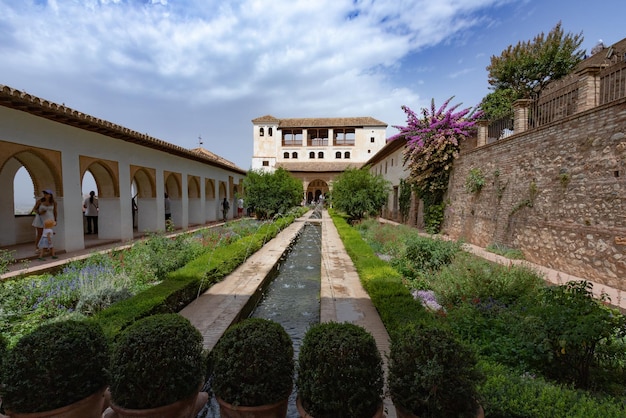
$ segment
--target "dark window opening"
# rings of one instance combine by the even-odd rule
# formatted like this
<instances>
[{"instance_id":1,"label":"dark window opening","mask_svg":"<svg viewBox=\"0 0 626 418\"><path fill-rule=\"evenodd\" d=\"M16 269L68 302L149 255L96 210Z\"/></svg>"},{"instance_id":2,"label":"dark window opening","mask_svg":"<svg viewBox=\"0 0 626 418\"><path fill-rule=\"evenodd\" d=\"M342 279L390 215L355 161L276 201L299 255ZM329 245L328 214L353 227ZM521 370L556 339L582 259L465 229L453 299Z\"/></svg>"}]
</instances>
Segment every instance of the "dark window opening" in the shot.
<instances>
[{"instance_id":1,"label":"dark window opening","mask_svg":"<svg viewBox=\"0 0 626 418\"><path fill-rule=\"evenodd\" d=\"M283 157L283 158L288 159L290 155L289 152L284 152Z\"/></svg>"},{"instance_id":2,"label":"dark window opening","mask_svg":"<svg viewBox=\"0 0 626 418\"><path fill-rule=\"evenodd\" d=\"M260 136L264 136L264 129L262 126L260 129Z\"/></svg>"},{"instance_id":3,"label":"dark window opening","mask_svg":"<svg viewBox=\"0 0 626 418\"><path fill-rule=\"evenodd\" d=\"M344 153L344 158L346 159L350 159L351 157L351 153L348 151Z\"/></svg>"},{"instance_id":4,"label":"dark window opening","mask_svg":"<svg viewBox=\"0 0 626 418\"><path fill-rule=\"evenodd\" d=\"M266 167L269 166L269 162L268 160L264 160L263 162L262 160L262 166Z\"/></svg>"},{"instance_id":5,"label":"dark window opening","mask_svg":"<svg viewBox=\"0 0 626 418\"><path fill-rule=\"evenodd\" d=\"M298 153L297 152L293 152L292 154L292 158L295 159L299 158L298 157Z\"/></svg>"},{"instance_id":6,"label":"dark window opening","mask_svg":"<svg viewBox=\"0 0 626 418\"><path fill-rule=\"evenodd\" d=\"M324 159L322 158L324 158L324 153L322 152L318 152L318 158Z\"/></svg>"},{"instance_id":7,"label":"dark window opening","mask_svg":"<svg viewBox=\"0 0 626 418\"><path fill-rule=\"evenodd\" d=\"M341 153L340 151L336 152L335 157L335 158L340 159L341 157Z\"/></svg>"},{"instance_id":8,"label":"dark window opening","mask_svg":"<svg viewBox=\"0 0 626 418\"><path fill-rule=\"evenodd\" d=\"M310 152L309 154L309 158L314 159L315 157L315 152Z\"/></svg>"}]
</instances>

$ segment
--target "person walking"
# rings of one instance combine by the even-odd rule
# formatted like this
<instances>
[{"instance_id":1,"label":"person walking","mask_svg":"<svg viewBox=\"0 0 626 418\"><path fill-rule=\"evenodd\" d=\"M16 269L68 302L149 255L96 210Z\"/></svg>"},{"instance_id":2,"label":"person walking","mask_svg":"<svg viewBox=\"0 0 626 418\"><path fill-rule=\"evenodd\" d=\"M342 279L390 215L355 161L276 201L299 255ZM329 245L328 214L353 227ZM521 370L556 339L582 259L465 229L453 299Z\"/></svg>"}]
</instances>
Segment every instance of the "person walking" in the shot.
<instances>
[{"instance_id":1,"label":"person walking","mask_svg":"<svg viewBox=\"0 0 626 418\"><path fill-rule=\"evenodd\" d=\"M164 196L165 219L166 223L171 222L171 204L168 193L165 193Z\"/></svg>"},{"instance_id":2,"label":"person walking","mask_svg":"<svg viewBox=\"0 0 626 418\"><path fill-rule=\"evenodd\" d=\"M228 201L226 197L223 200L222 205L223 221L226 222L227 218L227 214L229 210L230 206Z\"/></svg>"},{"instance_id":3,"label":"person walking","mask_svg":"<svg viewBox=\"0 0 626 418\"><path fill-rule=\"evenodd\" d=\"M98 217L99 211L98 200L95 196L95 192L90 190L89 198L85 199L83 205L84 211L87 221L87 234L98 234Z\"/></svg>"},{"instance_id":4,"label":"person walking","mask_svg":"<svg viewBox=\"0 0 626 418\"><path fill-rule=\"evenodd\" d=\"M243 215L244 205L244 199L240 197L238 200L238 208L237 206L238 212L238 216L240 219Z\"/></svg>"}]
</instances>

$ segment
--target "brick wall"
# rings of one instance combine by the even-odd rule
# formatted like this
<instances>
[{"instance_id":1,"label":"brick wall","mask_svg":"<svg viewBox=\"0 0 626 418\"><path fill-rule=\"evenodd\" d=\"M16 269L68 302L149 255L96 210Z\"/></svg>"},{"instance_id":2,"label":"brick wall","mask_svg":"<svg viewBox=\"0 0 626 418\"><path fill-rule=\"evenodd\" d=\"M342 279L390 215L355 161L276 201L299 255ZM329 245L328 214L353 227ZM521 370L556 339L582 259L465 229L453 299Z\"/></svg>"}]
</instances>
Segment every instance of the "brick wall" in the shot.
<instances>
[{"instance_id":1,"label":"brick wall","mask_svg":"<svg viewBox=\"0 0 626 418\"><path fill-rule=\"evenodd\" d=\"M456 160L447 196L448 202L443 232L454 238L462 238L468 242L484 247L491 243L497 243L521 250L529 261L626 291L626 100L622 99L606 105L568 117L557 122L465 152ZM471 168L481 168L487 182L479 193L469 193L464 189L467 176Z\"/></svg>"}]
</instances>

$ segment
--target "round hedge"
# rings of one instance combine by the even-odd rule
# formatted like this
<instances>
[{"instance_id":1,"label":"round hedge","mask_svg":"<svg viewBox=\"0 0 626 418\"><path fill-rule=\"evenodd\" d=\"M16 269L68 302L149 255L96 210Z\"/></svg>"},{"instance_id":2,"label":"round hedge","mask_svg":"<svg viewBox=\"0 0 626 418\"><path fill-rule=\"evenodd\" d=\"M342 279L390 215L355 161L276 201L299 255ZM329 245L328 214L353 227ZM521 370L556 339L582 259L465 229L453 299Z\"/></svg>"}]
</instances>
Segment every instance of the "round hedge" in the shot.
<instances>
[{"instance_id":1,"label":"round hedge","mask_svg":"<svg viewBox=\"0 0 626 418\"><path fill-rule=\"evenodd\" d=\"M110 369L111 378L110 387L112 401L120 407L130 409L150 409L170 404L188 397L198 390L203 381L206 366L203 356L203 338L199 331L185 318L177 314L160 314L141 319L130 326L120 334L113 345Z\"/></svg>"},{"instance_id":2,"label":"round hedge","mask_svg":"<svg viewBox=\"0 0 626 418\"><path fill-rule=\"evenodd\" d=\"M15 345L7 351L0 374L1 388L0 392L4 409L19 413L43 412L59 408L76 402L93 394L107 385L108 345L106 338L101 328L93 322L70 320L66 320L43 325L21 338Z\"/></svg>"},{"instance_id":3,"label":"round hedge","mask_svg":"<svg viewBox=\"0 0 626 418\"><path fill-rule=\"evenodd\" d=\"M395 333L391 339L388 369L388 387L393 402L418 416L431 417L475 417L479 402L477 387L482 381L483 377L477 368L477 361L474 352L457 340L449 330L422 324L416 324L405 327L401 332Z\"/></svg>"},{"instance_id":4,"label":"round hedge","mask_svg":"<svg viewBox=\"0 0 626 418\"><path fill-rule=\"evenodd\" d=\"M329 322L314 325L309 328L304 336L298 359L297 382L298 394L306 412L317 418L373 417L382 401L383 387L383 379L382 359L372 335L362 327L354 324Z\"/></svg>"},{"instance_id":5,"label":"round hedge","mask_svg":"<svg viewBox=\"0 0 626 418\"><path fill-rule=\"evenodd\" d=\"M292 391L294 371L294 352L291 338L280 324L267 319L255 318L248 318L229 328L220 339L212 351L213 371L212 387L216 395L230 404L245 406L256 406L272 404L287 398Z\"/></svg>"}]
</instances>

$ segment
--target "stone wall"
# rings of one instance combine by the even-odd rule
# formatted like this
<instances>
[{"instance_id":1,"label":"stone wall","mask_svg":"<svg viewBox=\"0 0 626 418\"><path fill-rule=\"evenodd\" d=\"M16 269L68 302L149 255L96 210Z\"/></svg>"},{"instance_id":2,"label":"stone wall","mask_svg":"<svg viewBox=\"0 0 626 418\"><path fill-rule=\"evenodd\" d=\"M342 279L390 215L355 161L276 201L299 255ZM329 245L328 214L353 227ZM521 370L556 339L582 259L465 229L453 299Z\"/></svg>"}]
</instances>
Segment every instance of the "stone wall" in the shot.
<instances>
[{"instance_id":1,"label":"stone wall","mask_svg":"<svg viewBox=\"0 0 626 418\"><path fill-rule=\"evenodd\" d=\"M526 259L532 262L619 289L626 290L626 99L621 100L570 116L560 121L464 152L455 163L447 196L448 202L443 233L483 247L495 243L522 250ZM480 168L486 180L483 189L476 193L467 193L465 184L469 171L474 168Z\"/></svg>"}]
</instances>

